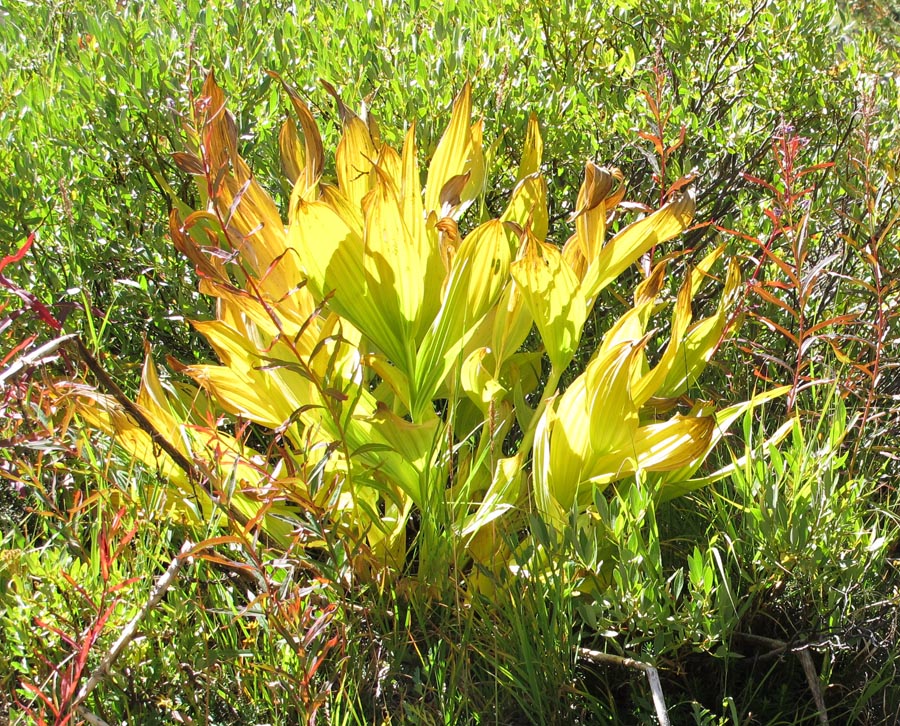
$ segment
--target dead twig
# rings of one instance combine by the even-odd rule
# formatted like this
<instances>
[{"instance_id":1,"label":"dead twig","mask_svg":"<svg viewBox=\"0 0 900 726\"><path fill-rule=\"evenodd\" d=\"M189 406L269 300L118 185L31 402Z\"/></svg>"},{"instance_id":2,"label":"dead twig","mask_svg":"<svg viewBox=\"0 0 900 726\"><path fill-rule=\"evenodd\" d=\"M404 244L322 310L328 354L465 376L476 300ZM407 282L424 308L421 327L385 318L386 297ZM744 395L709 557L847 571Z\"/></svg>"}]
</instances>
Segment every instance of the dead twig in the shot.
<instances>
[{"instance_id":1,"label":"dead twig","mask_svg":"<svg viewBox=\"0 0 900 726\"><path fill-rule=\"evenodd\" d=\"M180 552L171 562L165 573L159 580L146 603L125 627L101 663L94 671L82 687L73 702L73 707L77 709L80 705L107 674L119 656L133 639L142 620L159 602L172 584L180 570L188 558L188 554L195 545L187 539L183 545Z\"/></svg>"},{"instance_id":2,"label":"dead twig","mask_svg":"<svg viewBox=\"0 0 900 726\"><path fill-rule=\"evenodd\" d=\"M784 641L747 633L735 633L736 636L746 641L766 646L772 648L772 654L790 652L795 654L799 659L808 683L817 711L820 726L830 726L820 680L816 670L807 644L801 643L794 644Z\"/></svg>"},{"instance_id":3,"label":"dead twig","mask_svg":"<svg viewBox=\"0 0 900 726\"><path fill-rule=\"evenodd\" d=\"M654 666L634 659L585 648L578 648L578 656L596 663L612 664L640 670L645 673L651 690L652 698L660 726L670 726L667 709L665 703L658 671Z\"/></svg>"}]
</instances>

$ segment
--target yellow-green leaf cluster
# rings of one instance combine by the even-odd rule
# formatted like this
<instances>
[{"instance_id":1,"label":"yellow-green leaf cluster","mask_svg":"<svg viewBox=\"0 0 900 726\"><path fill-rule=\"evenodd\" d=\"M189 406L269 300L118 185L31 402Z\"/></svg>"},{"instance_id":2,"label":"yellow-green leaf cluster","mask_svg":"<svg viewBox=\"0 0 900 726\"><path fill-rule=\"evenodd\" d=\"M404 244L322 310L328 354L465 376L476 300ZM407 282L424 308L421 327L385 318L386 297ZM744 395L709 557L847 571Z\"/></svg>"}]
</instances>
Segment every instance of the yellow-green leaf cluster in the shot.
<instances>
[{"instance_id":1,"label":"yellow-green leaf cluster","mask_svg":"<svg viewBox=\"0 0 900 726\"><path fill-rule=\"evenodd\" d=\"M562 248L548 241L547 185L541 174L543 143L536 117L530 118L516 184L503 215L467 229L462 215L486 188L482 122L472 120L472 89L466 84L453 103L451 118L421 181L414 126L408 129L399 152L383 142L377 122L350 111L332 87L343 128L330 177L314 116L295 90L284 84L294 112L278 136L283 170L292 188L285 219L239 155L237 130L213 75L208 76L197 109L189 163L206 200L206 208L170 218L173 242L196 265L202 292L216 299L216 319L193 323L219 357L216 364L173 366L193 383L164 386L149 355L137 404L161 436L207 473L209 497L191 510L194 517L214 517L217 503L228 502L284 545L296 536L291 525L299 508L318 507L334 527L361 543L382 572L400 569L408 555L407 520L417 510L421 529L440 530L449 547L419 546L420 571L434 574L475 561L498 566L503 521L532 506L553 525L589 502L592 491L641 472L669 473L671 492L692 476L716 439L717 418L699 405L665 416L687 392L728 330L741 276L735 263L728 268L721 303L713 316L693 322L691 302L723 251L717 248L686 278L675 301L664 299L665 264L658 265L636 291L634 305L611 324L595 352L580 351L583 329L600 292L650 249L677 236L690 224L695 204L690 189L609 237L608 218L625 196L622 172L589 162L575 208L572 235ZM173 504L198 496L178 464L154 446L152 436L106 396L82 390L78 404L88 422L112 434L137 457L173 483ZM242 436L222 433L223 415L273 432L268 450L252 450ZM671 308L671 338L652 367L647 353L655 314ZM562 375L578 354L589 362L564 392L557 388ZM541 347L522 348L534 328Z\"/></svg>"}]
</instances>

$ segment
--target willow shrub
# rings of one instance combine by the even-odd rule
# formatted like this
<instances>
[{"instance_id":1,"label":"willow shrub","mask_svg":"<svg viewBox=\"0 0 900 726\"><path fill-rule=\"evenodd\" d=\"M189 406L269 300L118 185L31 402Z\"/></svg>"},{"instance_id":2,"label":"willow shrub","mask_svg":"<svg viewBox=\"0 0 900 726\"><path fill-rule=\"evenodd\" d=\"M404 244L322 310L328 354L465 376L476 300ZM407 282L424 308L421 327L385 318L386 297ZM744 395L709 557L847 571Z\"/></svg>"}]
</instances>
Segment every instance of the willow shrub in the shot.
<instances>
[{"instance_id":1,"label":"willow shrub","mask_svg":"<svg viewBox=\"0 0 900 726\"><path fill-rule=\"evenodd\" d=\"M724 248L715 249L684 279L676 299L665 299L666 263L661 261L637 287L632 307L611 324L584 369L564 391L558 383L579 352L583 327L599 294L645 253L682 233L691 222L695 202L689 186L675 192L665 205L609 237L606 222L625 197L620 171L588 163L573 217L574 232L562 248L547 243L547 185L540 172L543 146L536 118L530 120L516 185L503 215L461 232L463 214L486 190L482 122L472 123L469 85L455 99L449 124L430 162L422 189L414 125L398 151L383 143L374 117L361 118L336 97L343 128L329 179L321 137L309 108L285 83L296 117L285 122L279 140L284 173L293 185L286 221L238 153L238 132L213 75L208 76L196 105L188 152L177 155L177 164L195 176L205 208L172 212L171 239L196 267L201 292L215 299L216 319L192 322L219 356L219 365L170 365L183 379L163 385L149 353L135 407L83 386L73 390L80 412L90 424L106 432L171 484L165 496L172 513L203 521L225 517L245 534L258 529L277 547L322 545L309 517L355 544L358 572L384 579L410 573L431 588L502 570L511 565L531 514L560 530L573 520L580 527L600 527L591 512L596 492L621 481L649 488L658 501L677 496L716 478L692 478L724 430L756 401L717 412L684 396L732 325L732 307L742 285L736 262L715 277ZM691 304L701 287L718 278L722 297L712 317L693 321ZM651 320L669 310L669 342L650 361ZM540 338L538 351L522 346L535 326Z\"/></svg>"}]
</instances>

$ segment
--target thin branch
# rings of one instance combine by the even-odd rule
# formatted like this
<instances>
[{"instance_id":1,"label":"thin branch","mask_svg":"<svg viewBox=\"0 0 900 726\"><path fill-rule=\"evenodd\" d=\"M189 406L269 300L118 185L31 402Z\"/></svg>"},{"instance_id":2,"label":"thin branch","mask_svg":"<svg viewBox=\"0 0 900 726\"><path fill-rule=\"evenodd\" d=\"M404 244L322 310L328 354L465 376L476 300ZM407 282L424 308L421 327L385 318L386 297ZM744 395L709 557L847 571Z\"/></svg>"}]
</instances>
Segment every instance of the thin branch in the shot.
<instances>
[{"instance_id":1,"label":"thin branch","mask_svg":"<svg viewBox=\"0 0 900 726\"><path fill-rule=\"evenodd\" d=\"M735 636L748 642L755 643L769 647L774 650L769 655L789 652L793 653L799 658L806 677L817 711L820 726L830 726L827 714L827 709L822 692L821 683L815 669L809 649L809 643L797 643L793 644L785 641L747 633L734 633Z\"/></svg>"},{"instance_id":2,"label":"thin branch","mask_svg":"<svg viewBox=\"0 0 900 726\"><path fill-rule=\"evenodd\" d=\"M86 709L80 706L75 708L76 713L85 721L92 726L109 726L109 724L102 719Z\"/></svg>"},{"instance_id":3,"label":"thin branch","mask_svg":"<svg viewBox=\"0 0 900 726\"><path fill-rule=\"evenodd\" d=\"M800 660L802 666L817 709L819 720L821 726L829 726L829 722L827 714L827 709L822 692L821 683L813 663L811 654L809 650L800 650L794 651Z\"/></svg>"},{"instance_id":4,"label":"thin branch","mask_svg":"<svg viewBox=\"0 0 900 726\"><path fill-rule=\"evenodd\" d=\"M101 663L93 672L87 682L83 685L73 702L73 706L77 708L106 675L119 656L135 636L139 625L146 615L157 605L171 585L188 558L187 554L194 546L191 541L185 540L180 552L171 562L165 573L159 580L150 597L141 609L125 627Z\"/></svg>"},{"instance_id":5,"label":"thin branch","mask_svg":"<svg viewBox=\"0 0 900 726\"><path fill-rule=\"evenodd\" d=\"M89 350L80 337L74 337L74 343L80 356L87 366L112 396L125 410L138 426L150 436L155 446L165 452L179 468L183 470L191 482L198 484L213 502L225 509L230 523L238 523L245 533L250 520L216 493L202 474L199 468L184 455L164 436L156 428L139 407L128 398ZM260 530L261 535L266 534Z\"/></svg>"},{"instance_id":6,"label":"thin branch","mask_svg":"<svg viewBox=\"0 0 900 726\"><path fill-rule=\"evenodd\" d=\"M657 669L649 664L626 657L619 656L585 648L578 648L578 656L596 663L610 664L633 668L643 671L647 678L651 690L652 698L660 726L671 726Z\"/></svg>"}]
</instances>

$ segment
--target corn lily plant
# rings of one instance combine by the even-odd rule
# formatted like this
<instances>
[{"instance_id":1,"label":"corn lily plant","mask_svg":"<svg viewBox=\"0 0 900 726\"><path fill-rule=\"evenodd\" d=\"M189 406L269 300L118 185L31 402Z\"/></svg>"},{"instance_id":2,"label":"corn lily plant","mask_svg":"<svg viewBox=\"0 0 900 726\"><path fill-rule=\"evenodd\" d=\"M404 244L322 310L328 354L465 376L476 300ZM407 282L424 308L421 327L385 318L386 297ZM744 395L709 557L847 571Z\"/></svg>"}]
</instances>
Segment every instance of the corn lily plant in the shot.
<instances>
[{"instance_id":1,"label":"corn lily plant","mask_svg":"<svg viewBox=\"0 0 900 726\"><path fill-rule=\"evenodd\" d=\"M192 323L217 353L218 365L169 365L188 382L163 385L149 352L134 416L111 397L85 387L75 388L79 412L171 483L167 498L173 510L200 520L236 514L245 530L258 529L280 546L317 546L302 524L310 511L359 545L367 569L383 577L413 569L430 585L448 582L448 573L509 565L506 532L522 531L520 513L532 511L557 528L587 509L595 491L637 477L665 500L713 480L691 478L725 430L753 401L717 413L701 405L676 408L728 330L741 281L737 264L727 265L718 310L708 319L692 320L691 302L724 253L716 248L686 277L675 302L662 299L667 265L660 262L637 288L632 307L612 324L582 371L563 392L558 383L579 352L583 329L599 293L645 253L680 234L692 222L693 194L687 188L662 207L609 237L606 221L625 196L622 173L588 162L573 218L574 232L562 248L548 242L547 185L540 173L543 146L536 118L530 119L516 185L503 215L463 231L462 216L484 191L486 176L481 122L471 122L472 100L468 83L455 99L449 124L432 156L422 187L414 127L409 128L399 152L383 142L376 121L350 111L333 90L343 127L331 177L326 177L323 144L312 113L293 89L284 84L296 118L286 121L279 138L283 169L292 186L286 221L238 153L238 135L222 91L210 74L197 104L190 149L175 160L197 180L205 208L172 212L171 237L196 268L201 292L216 299L216 319ZM651 319L670 308L670 340L653 365L648 358ZM268 433L268 448L252 449L246 424ZM535 326L541 346L522 346Z\"/></svg>"}]
</instances>

